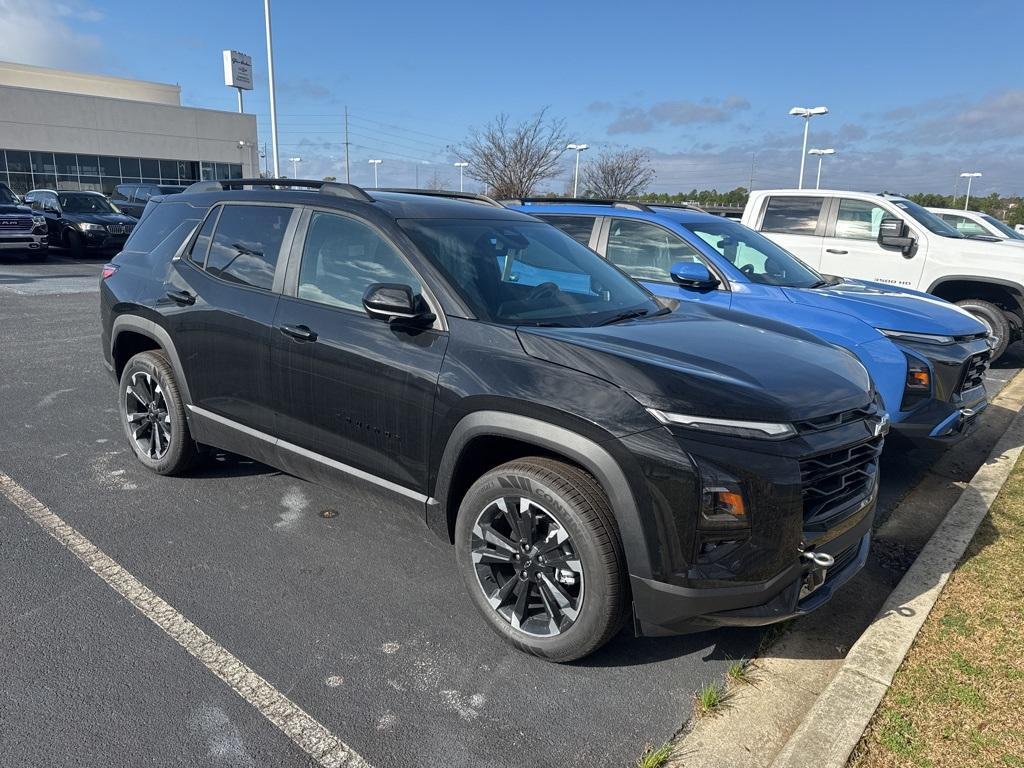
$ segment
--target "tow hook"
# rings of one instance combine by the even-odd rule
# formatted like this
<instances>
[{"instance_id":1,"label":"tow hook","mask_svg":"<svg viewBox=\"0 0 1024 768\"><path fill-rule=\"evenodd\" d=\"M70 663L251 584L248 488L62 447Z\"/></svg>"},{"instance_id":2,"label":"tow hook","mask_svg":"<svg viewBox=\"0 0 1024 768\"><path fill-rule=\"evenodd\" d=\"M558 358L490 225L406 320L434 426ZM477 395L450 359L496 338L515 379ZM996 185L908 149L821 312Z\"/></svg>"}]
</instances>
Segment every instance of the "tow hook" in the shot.
<instances>
[{"instance_id":1,"label":"tow hook","mask_svg":"<svg viewBox=\"0 0 1024 768\"><path fill-rule=\"evenodd\" d=\"M810 563L811 566L805 578L800 594L801 599L813 592L824 583L828 568L835 564L834 557L826 552L806 551L801 553L801 559Z\"/></svg>"}]
</instances>

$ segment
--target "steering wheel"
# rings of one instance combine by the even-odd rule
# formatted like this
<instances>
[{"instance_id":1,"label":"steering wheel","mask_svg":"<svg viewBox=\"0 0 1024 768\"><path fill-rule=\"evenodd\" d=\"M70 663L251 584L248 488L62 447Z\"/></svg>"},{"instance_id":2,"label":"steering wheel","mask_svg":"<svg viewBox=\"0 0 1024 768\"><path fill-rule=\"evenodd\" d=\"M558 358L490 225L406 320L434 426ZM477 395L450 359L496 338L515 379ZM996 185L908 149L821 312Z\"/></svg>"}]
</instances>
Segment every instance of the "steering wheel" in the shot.
<instances>
[{"instance_id":1,"label":"steering wheel","mask_svg":"<svg viewBox=\"0 0 1024 768\"><path fill-rule=\"evenodd\" d=\"M747 276L753 276L755 273L755 269L754 265L748 263L744 265L740 268L741 273Z\"/></svg>"},{"instance_id":2,"label":"steering wheel","mask_svg":"<svg viewBox=\"0 0 1024 768\"><path fill-rule=\"evenodd\" d=\"M553 282L548 281L537 285L529 294L525 300L529 302L535 302L544 299L553 297L560 292L559 286Z\"/></svg>"}]
</instances>

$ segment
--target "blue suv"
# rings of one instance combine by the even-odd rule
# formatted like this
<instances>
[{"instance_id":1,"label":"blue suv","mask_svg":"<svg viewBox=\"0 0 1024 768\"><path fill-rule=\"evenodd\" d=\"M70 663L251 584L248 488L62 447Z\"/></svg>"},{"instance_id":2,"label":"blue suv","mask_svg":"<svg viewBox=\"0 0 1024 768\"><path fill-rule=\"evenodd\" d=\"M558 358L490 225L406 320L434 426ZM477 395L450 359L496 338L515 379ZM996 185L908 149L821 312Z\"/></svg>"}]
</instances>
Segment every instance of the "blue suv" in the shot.
<instances>
[{"instance_id":1,"label":"blue suv","mask_svg":"<svg viewBox=\"0 0 1024 768\"><path fill-rule=\"evenodd\" d=\"M818 274L790 253L739 222L706 213L694 207L630 202L532 198L508 202L509 207L539 217L591 248L661 297L719 305L800 327L853 352L870 372L898 433L919 443L949 445L965 436L988 401L983 381L990 357L986 328L969 314L944 301L922 293L871 282Z\"/></svg>"}]
</instances>

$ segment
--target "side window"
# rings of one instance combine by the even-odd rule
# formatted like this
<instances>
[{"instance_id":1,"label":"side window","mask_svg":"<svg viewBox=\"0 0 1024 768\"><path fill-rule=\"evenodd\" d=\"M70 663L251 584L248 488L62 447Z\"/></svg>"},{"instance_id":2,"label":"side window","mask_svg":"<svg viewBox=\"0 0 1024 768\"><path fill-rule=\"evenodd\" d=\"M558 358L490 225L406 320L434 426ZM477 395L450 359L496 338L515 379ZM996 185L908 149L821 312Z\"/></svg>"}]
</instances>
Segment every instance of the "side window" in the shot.
<instances>
[{"instance_id":1,"label":"side window","mask_svg":"<svg viewBox=\"0 0 1024 768\"><path fill-rule=\"evenodd\" d=\"M760 231L784 234L814 235L816 230L824 199L820 197L806 197L785 196L783 197L770 197L764 216Z\"/></svg>"},{"instance_id":2,"label":"side window","mask_svg":"<svg viewBox=\"0 0 1024 768\"><path fill-rule=\"evenodd\" d=\"M133 196L133 202L143 203L147 202L153 194L153 187L144 186L140 186L135 189Z\"/></svg>"},{"instance_id":3,"label":"side window","mask_svg":"<svg viewBox=\"0 0 1024 768\"><path fill-rule=\"evenodd\" d=\"M840 238L867 240L876 240L878 236L879 226L883 218L897 218L894 214L879 205L865 201L844 198L840 200L835 232L835 237Z\"/></svg>"},{"instance_id":4,"label":"side window","mask_svg":"<svg viewBox=\"0 0 1024 768\"><path fill-rule=\"evenodd\" d=\"M678 236L656 225L644 221L629 219L612 219L607 242L607 259L635 279L667 282L671 282L671 267L678 262L700 262L698 252Z\"/></svg>"},{"instance_id":5,"label":"side window","mask_svg":"<svg viewBox=\"0 0 1024 768\"><path fill-rule=\"evenodd\" d=\"M272 287L274 275L285 231L292 213L292 207L241 205L224 205L219 218L206 262L206 268L209 273L228 281L267 290Z\"/></svg>"},{"instance_id":6,"label":"side window","mask_svg":"<svg viewBox=\"0 0 1024 768\"><path fill-rule=\"evenodd\" d=\"M220 213L220 208L215 208L210 211L189 251L189 260L201 267L205 266L206 259L212 239L213 231Z\"/></svg>"},{"instance_id":7,"label":"side window","mask_svg":"<svg viewBox=\"0 0 1024 768\"><path fill-rule=\"evenodd\" d=\"M149 253L163 253L163 249L169 249L173 252L182 244L204 213L203 209L180 203L166 203L155 207L134 229L124 247L125 251Z\"/></svg>"},{"instance_id":8,"label":"side window","mask_svg":"<svg viewBox=\"0 0 1024 768\"><path fill-rule=\"evenodd\" d=\"M116 203L119 202L126 202L130 201L132 187L123 185L118 185L111 196L111 200Z\"/></svg>"},{"instance_id":9,"label":"side window","mask_svg":"<svg viewBox=\"0 0 1024 768\"><path fill-rule=\"evenodd\" d=\"M992 234L979 224L965 217L949 214L941 214L940 218L957 229L957 231L966 236L974 236L978 235L987 236Z\"/></svg>"},{"instance_id":10,"label":"side window","mask_svg":"<svg viewBox=\"0 0 1024 768\"><path fill-rule=\"evenodd\" d=\"M303 250L298 281L297 296L303 299L362 312L362 297L368 286L374 283L398 283L412 286L414 294L421 291L419 280L392 244L387 241L368 225L341 215L319 212L315 212L311 218Z\"/></svg>"},{"instance_id":11,"label":"side window","mask_svg":"<svg viewBox=\"0 0 1024 768\"><path fill-rule=\"evenodd\" d=\"M596 217L588 216L573 216L552 215L537 217L559 229L584 246L589 246L594 224Z\"/></svg>"}]
</instances>

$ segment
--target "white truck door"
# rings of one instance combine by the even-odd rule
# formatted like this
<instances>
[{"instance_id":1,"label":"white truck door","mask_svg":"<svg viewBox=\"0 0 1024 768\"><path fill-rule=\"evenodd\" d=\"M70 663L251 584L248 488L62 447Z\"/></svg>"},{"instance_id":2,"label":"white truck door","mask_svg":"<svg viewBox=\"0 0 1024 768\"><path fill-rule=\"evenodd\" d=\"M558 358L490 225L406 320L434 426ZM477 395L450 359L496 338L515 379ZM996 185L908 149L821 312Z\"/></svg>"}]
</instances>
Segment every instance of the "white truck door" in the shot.
<instances>
[{"instance_id":1,"label":"white truck door","mask_svg":"<svg viewBox=\"0 0 1024 768\"><path fill-rule=\"evenodd\" d=\"M825 218L821 212L826 209L824 197L809 195L786 195L771 195L763 204L763 210L757 213L758 220L748 224L782 247L792 253L813 268L818 269L821 261Z\"/></svg>"},{"instance_id":2,"label":"white truck door","mask_svg":"<svg viewBox=\"0 0 1024 768\"><path fill-rule=\"evenodd\" d=\"M912 226L918 244L908 258L900 249L881 246L877 241L879 224L883 218L899 218L909 223L912 219L887 202L842 197L836 200L833 206L834 212L823 239L821 271L827 274L858 278L910 288L917 288L924 268L927 240Z\"/></svg>"}]
</instances>

